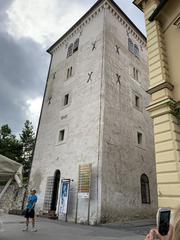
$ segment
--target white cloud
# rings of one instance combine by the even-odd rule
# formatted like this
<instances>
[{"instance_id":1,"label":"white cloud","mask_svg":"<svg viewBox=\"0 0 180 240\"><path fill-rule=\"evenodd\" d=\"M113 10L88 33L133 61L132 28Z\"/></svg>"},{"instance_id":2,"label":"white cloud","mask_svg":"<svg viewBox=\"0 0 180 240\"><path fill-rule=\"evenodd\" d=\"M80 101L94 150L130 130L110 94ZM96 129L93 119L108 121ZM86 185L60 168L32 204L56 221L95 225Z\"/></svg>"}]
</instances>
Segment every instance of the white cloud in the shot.
<instances>
[{"instance_id":1,"label":"white cloud","mask_svg":"<svg viewBox=\"0 0 180 240\"><path fill-rule=\"evenodd\" d=\"M31 121L33 124L34 130L36 131L37 126L40 113L42 102L42 97L38 97L34 99L30 99L26 101L27 108L26 111L26 115L27 119Z\"/></svg>"},{"instance_id":2,"label":"white cloud","mask_svg":"<svg viewBox=\"0 0 180 240\"><path fill-rule=\"evenodd\" d=\"M8 31L14 38L29 37L38 42L46 46L53 43L55 41L63 34L81 17L82 13L86 10L83 4L78 3L75 1L71 5L70 9L68 1L51 0L15 0L11 6L8 11L9 23L8 27Z\"/></svg>"}]
</instances>

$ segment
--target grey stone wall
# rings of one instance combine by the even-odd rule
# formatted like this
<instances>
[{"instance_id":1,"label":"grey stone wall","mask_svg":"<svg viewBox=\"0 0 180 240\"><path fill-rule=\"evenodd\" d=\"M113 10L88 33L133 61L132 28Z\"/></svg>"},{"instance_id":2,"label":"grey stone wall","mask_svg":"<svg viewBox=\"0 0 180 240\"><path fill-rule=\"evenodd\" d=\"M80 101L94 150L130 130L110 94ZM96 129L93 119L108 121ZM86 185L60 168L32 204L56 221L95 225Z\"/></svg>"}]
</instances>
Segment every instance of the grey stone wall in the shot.
<instances>
[{"instance_id":1,"label":"grey stone wall","mask_svg":"<svg viewBox=\"0 0 180 240\"><path fill-rule=\"evenodd\" d=\"M99 150L99 130L100 108L100 95L101 87L103 35L103 13L101 10L93 20L89 22L82 30L81 37L79 32L68 41L69 44L79 37L79 50L70 57L66 59L67 50L67 46L63 46L53 54L52 62L45 99L36 145L31 174L30 182L30 186L38 190L37 194L39 198L37 205L37 210L43 210L44 200L47 178L54 175L55 170L59 169L61 173L61 178L68 178L72 179L70 191L70 199L68 219L74 221L76 212L77 191L78 177L78 170L79 164L92 163L93 170L92 177L91 205L90 220L92 224L97 223L97 166ZM87 222L87 200L79 200L78 216L78 222ZM71 95L70 104L64 108L62 105L63 97L67 92ZM62 143L58 143L58 133L60 129L65 129L65 141ZM67 80L67 69L72 66L72 76ZM96 49L92 50L92 43L96 41ZM48 104L48 96L52 96L51 104ZM88 81L89 75L92 71L91 80ZM56 76L53 80L53 72L56 72ZM58 204L57 206L57 214L58 212Z\"/></svg>"},{"instance_id":2,"label":"grey stone wall","mask_svg":"<svg viewBox=\"0 0 180 240\"><path fill-rule=\"evenodd\" d=\"M156 212L157 204L157 200L156 177L152 120L145 109L148 104L150 99L146 91L148 87L147 51L145 47L142 48L132 34L127 34L127 30L109 10L106 10L105 31L105 86L104 99L105 103L104 110L103 152L102 163L102 221L112 221L126 218L145 217L152 215ZM142 204L141 199L141 192L140 177L144 173L149 177L150 186L151 204ZM139 58L135 57L128 49L128 36L139 48ZM133 78L130 70L134 65L139 72L138 81ZM134 103L135 95L140 96L140 105L138 110ZM142 133L142 144L137 144L137 132ZM119 49L117 54L116 45ZM117 74L120 76L119 83Z\"/></svg>"},{"instance_id":3,"label":"grey stone wall","mask_svg":"<svg viewBox=\"0 0 180 240\"><path fill-rule=\"evenodd\" d=\"M15 183L11 185L10 185L5 193L3 197L0 201L0 208L6 211L7 212L11 209L16 209L21 210L23 201L23 198L25 190L24 188L18 188L17 184ZM0 193L3 189L3 186L0 186Z\"/></svg>"}]
</instances>

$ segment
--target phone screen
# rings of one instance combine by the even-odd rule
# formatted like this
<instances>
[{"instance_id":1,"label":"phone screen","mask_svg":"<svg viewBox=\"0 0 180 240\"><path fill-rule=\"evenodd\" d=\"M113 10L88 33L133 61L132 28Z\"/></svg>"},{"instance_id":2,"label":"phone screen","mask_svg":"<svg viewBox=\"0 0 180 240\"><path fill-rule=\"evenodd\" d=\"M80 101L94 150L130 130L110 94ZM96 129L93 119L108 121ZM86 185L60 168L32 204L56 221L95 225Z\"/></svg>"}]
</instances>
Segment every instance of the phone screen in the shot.
<instances>
[{"instance_id":1,"label":"phone screen","mask_svg":"<svg viewBox=\"0 0 180 240\"><path fill-rule=\"evenodd\" d=\"M159 233L163 236L167 235L169 230L170 213L170 212L171 211L162 211L164 212L160 212L160 217L159 221L160 219L159 226Z\"/></svg>"}]
</instances>

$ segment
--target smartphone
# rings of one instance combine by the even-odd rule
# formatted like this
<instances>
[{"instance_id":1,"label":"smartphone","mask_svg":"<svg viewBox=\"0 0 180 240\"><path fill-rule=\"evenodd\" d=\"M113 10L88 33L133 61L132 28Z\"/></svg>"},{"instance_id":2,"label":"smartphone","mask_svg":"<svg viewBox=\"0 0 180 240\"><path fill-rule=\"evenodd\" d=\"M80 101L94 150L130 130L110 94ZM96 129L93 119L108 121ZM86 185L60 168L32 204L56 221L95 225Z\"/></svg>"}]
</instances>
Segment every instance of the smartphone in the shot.
<instances>
[{"instance_id":1,"label":"smartphone","mask_svg":"<svg viewBox=\"0 0 180 240\"><path fill-rule=\"evenodd\" d=\"M159 233L163 236L167 235L169 230L170 219L171 215L171 210L168 208L160 208L157 213L157 225Z\"/></svg>"}]
</instances>

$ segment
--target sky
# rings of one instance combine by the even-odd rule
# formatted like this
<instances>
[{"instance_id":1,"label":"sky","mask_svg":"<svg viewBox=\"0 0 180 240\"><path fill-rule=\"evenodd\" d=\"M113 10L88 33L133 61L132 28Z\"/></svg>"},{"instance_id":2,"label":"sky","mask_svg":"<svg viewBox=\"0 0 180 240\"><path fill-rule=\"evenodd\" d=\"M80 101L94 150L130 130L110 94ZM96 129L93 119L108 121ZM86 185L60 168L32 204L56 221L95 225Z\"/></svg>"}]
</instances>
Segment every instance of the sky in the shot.
<instances>
[{"instance_id":1,"label":"sky","mask_svg":"<svg viewBox=\"0 0 180 240\"><path fill-rule=\"evenodd\" d=\"M96 0L16 0L0 0L0 126L4 124L8 124L14 134L18 135L22 130L26 119L30 120L33 124L35 131L37 127L45 86L50 59L50 55L46 51L49 47L67 31L82 15L86 13ZM114 0L141 31L145 34L144 18L143 13L132 4L132 0Z\"/></svg>"}]
</instances>

